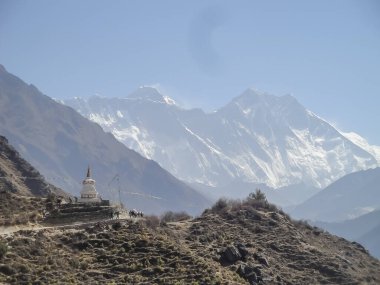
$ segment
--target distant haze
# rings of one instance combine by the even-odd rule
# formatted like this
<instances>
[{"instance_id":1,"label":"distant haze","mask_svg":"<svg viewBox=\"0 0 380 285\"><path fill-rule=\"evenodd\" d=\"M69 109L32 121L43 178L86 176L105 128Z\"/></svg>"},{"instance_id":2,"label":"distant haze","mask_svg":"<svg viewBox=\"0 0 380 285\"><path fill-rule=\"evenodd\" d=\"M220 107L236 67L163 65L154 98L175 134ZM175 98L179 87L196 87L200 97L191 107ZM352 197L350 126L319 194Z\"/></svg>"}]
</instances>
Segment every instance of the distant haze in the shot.
<instances>
[{"instance_id":1,"label":"distant haze","mask_svg":"<svg viewBox=\"0 0 380 285\"><path fill-rule=\"evenodd\" d=\"M92 1L2 0L0 4L0 62L12 73L36 85L47 95L62 99L76 96L85 97L96 94L114 97L123 97L142 85L152 85L184 106L212 110L224 105L247 88L252 87L278 95L290 93L306 107L325 118L344 131L353 131L361 134L373 144L380 144L379 122L380 90L379 78L380 70L380 5L378 1L329 0L315 1L173 1Z\"/></svg>"}]
</instances>

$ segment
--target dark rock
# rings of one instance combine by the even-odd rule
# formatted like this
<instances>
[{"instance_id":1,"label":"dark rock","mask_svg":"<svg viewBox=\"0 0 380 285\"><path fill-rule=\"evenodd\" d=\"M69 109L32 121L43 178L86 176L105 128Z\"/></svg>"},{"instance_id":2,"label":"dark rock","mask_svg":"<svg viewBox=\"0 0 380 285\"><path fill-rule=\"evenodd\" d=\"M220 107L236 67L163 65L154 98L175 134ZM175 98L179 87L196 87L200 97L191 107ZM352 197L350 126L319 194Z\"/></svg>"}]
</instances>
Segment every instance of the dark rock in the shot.
<instances>
[{"instance_id":1,"label":"dark rock","mask_svg":"<svg viewBox=\"0 0 380 285\"><path fill-rule=\"evenodd\" d=\"M258 276L258 280L260 280L262 275L262 267L260 266L254 266L253 269L257 276Z\"/></svg>"},{"instance_id":2,"label":"dark rock","mask_svg":"<svg viewBox=\"0 0 380 285\"><path fill-rule=\"evenodd\" d=\"M137 248L138 247L142 248L147 246L148 245L148 241L144 239L142 239L138 240L135 244Z\"/></svg>"},{"instance_id":3,"label":"dark rock","mask_svg":"<svg viewBox=\"0 0 380 285\"><path fill-rule=\"evenodd\" d=\"M229 263L233 263L239 260L241 260L242 256L239 251L235 246L230 246L221 252L221 260Z\"/></svg>"},{"instance_id":4,"label":"dark rock","mask_svg":"<svg viewBox=\"0 0 380 285\"><path fill-rule=\"evenodd\" d=\"M236 247L241 255L243 259L247 257L249 254L249 252L245 245L244 245L240 243L239 243L235 245L237 246Z\"/></svg>"},{"instance_id":5,"label":"dark rock","mask_svg":"<svg viewBox=\"0 0 380 285\"><path fill-rule=\"evenodd\" d=\"M254 256L255 259L261 264L266 266L269 267L269 263L267 259L263 256L260 254L255 253Z\"/></svg>"},{"instance_id":6,"label":"dark rock","mask_svg":"<svg viewBox=\"0 0 380 285\"><path fill-rule=\"evenodd\" d=\"M259 257L258 260L260 263L268 267L269 267L269 264L266 258L264 257Z\"/></svg>"},{"instance_id":7,"label":"dark rock","mask_svg":"<svg viewBox=\"0 0 380 285\"><path fill-rule=\"evenodd\" d=\"M327 276L331 276L333 277L341 275L339 274L341 273L332 267L330 266L323 266L319 268L320 273Z\"/></svg>"},{"instance_id":8,"label":"dark rock","mask_svg":"<svg viewBox=\"0 0 380 285\"><path fill-rule=\"evenodd\" d=\"M368 254L368 250L365 249L362 245L357 242L353 241L352 244L362 252Z\"/></svg>"},{"instance_id":9,"label":"dark rock","mask_svg":"<svg viewBox=\"0 0 380 285\"><path fill-rule=\"evenodd\" d=\"M117 231L118 230L122 228L122 226L121 222L117 222L113 224L112 227L113 229Z\"/></svg>"},{"instance_id":10,"label":"dark rock","mask_svg":"<svg viewBox=\"0 0 380 285\"><path fill-rule=\"evenodd\" d=\"M91 247L93 246L86 241L80 241L82 242L78 242L73 245L73 246L79 250L81 250L81 251L86 249L90 247Z\"/></svg>"},{"instance_id":11,"label":"dark rock","mask_svg":"<svg viewBox=\"0 0 380 285\"><path fill-rule=\"evenodd\" d=\"M273 227L278 225L278 223L276 221L272 220L271 220L268 222L269 226Z\"/></svg>"},{"instance_id":12,"label":"dark rock","mask_svg":"<svg viewBox=\"0 0 380 285\"><path fill-rule=\"evenodd\" d=\"M15 270L8 265L4 264L1 264L0 267L0 272L6 275L13 275L15 272Z\"/></svg>"},{"instance_id":13,"label":"dark rock","mask_svg":"<svg viewBox=\"0 0 380 285\"><path fill-rule=\"evenodd\" d=\"M245 264L241 264L238 269L237 272L241 277L245 279L251 284L256 284L256 283L258 280L257 276L255 272L255 268L251 266Z\"/></svg>"}]
</instances>

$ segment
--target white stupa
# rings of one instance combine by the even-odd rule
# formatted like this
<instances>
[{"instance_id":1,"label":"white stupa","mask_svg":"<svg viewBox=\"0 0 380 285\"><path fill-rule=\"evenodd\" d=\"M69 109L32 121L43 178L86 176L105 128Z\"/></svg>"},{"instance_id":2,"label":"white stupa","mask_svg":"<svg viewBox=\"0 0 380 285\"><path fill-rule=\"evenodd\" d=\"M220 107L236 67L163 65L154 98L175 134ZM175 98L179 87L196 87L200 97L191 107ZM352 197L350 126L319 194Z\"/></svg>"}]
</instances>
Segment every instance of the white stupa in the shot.
<instances>
[{"instance_id":1,"label":"white stupa","mask_svg":"<svg viewBox=\"0 0 380 285\"><path fill-rule=\"evenodd\" d=\"M83 185L81 193L80 191L81 197L78 202L85 203L94 203L101 202L101 198L99 196L98 192L96 191L95 184L95 180L91 178L91 172L90 167L88 167L87 174L86 178L85 178L82 183Z\"/></svg>"}]
</instances>

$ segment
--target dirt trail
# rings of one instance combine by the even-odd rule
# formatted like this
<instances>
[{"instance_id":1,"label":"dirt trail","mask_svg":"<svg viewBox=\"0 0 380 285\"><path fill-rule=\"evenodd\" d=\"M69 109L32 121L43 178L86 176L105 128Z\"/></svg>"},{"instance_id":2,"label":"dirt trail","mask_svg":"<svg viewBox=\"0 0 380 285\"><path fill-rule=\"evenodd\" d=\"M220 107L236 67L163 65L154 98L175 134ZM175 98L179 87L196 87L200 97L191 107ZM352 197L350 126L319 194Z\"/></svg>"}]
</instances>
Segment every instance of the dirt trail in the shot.
<instances>
[{"instance_id":1,"label":"dirt trail","mask_svg":"<svg viewBox=\"0 0 380 285\"><path fill-rule=\"evenodd\" d=\"M24 230L31 230L36 231L44 229L65 229L74 228L92 225L100 222L113 224L112 223L123 221L130 220L136 221L142 219L140 218L130 218L126 213L121 215L120 214L120 219L102 219L90 221L82 222L67 223L58 225L38 224L29 224L9 226L0 226L0 236L9 235L11 235L19 231Z\"/></svg>"}]
</instances>

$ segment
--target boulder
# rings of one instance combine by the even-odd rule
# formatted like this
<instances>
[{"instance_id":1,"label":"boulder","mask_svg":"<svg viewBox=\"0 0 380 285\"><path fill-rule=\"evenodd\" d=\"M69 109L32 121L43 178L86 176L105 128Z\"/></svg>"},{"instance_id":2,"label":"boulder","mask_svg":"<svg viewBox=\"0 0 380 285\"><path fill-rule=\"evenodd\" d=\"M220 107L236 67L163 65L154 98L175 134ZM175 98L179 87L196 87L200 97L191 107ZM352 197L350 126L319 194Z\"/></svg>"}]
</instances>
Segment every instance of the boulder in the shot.
<instances>
[{"instance_id":1,"label":"boulder","mask_svg":"<svg viewBox=\"0 0 380 285\"><path fill-rule=\"evenodd\" d=\"M243 243L240 243L236 244L236 247L241 255L243 259L248 256L249 252L245 245L241 244Z\"/></svg>"},{"instance_id":2,"label":"boulder","mask_svg":"<svg viewBox=\"0 0 380 285\"><path fill-rule=\"evenodd\" d=\"M257 276L255 268L249 265L245 264L240 264L239 268L238 268L237 272L240 276L246 280L251 284L255 284L259 281Z\"/></svg>"},{"instance_id":3,"label":"boulder","mask_svg":"<svg viewBox=\"0 0 380 285\"><path fill-rule=\"evenodd\" d=\"M221 252L221 260L229 263L233 263L237 261L242 259L242 256L239 251L235 246L229 246Z\"/></svg>"}]
</instances>

